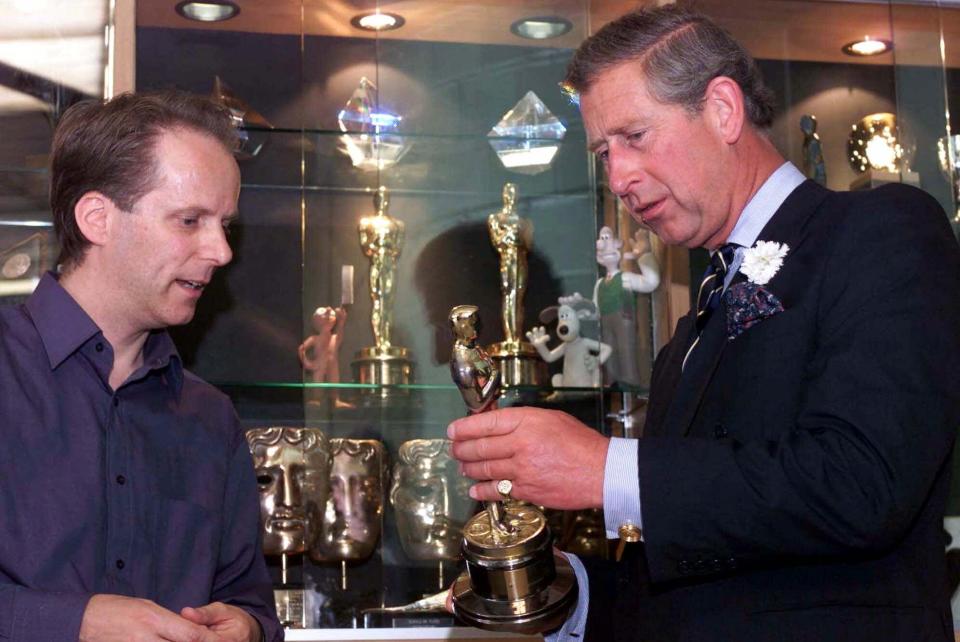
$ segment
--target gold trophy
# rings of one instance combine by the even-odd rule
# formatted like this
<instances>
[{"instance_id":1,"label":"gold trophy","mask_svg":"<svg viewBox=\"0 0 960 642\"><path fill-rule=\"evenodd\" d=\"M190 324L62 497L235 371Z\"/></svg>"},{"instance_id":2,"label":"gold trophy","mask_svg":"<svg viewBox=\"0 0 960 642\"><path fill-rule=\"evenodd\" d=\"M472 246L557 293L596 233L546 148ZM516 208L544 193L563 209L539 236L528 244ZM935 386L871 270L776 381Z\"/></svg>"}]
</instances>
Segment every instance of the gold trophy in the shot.
<instances>
[{"instance_id":1,"label":"gold trophy","mask_svg":"<svg viewBox=\"0 0 960 642\"><path fill-rule=\"evenodd\" d=\"M330 492L325 511L322 531L309 551L310 559L319 562L338 562L341 568L341 590L347 590L347 562L357 562L365 560L373 554L381 533L386 459L383 443L378 440L333 438L329 440L332 456L332 466L330 472Z\"/></svg>"},{"instance_id":2,"label":"gold trophy","mask_svg":"<svg viewBox=\"0 0 960 642\"><path fill-rule=\"evenodd\" d=\"M279 556L281 561L281 583L274 587L275 604L281 624L291 628L307 628L313 621L312 615L305 610L305 595L302 583L291 581L289 564L291 557L302 555L318 539L323 527L323 516L330 490L331 452L329 442L324 433L314 428L282 427L253 428L246 432L246 439L253 458L259 490L263 552L270 556Z\"/></svg>"},{"instance_id":3,"label":"gold trophy","mask_svg":"<svg viewBox=\"0 0 960 642\"><path fill-rule=\"evenodd\" d=\"M386 214L389 205L388 188L381 186L374 196L375 215L362 218L359 224L359 234L361 247L370 260L369 290L372 304L371 321L374 338L374 346L361 349L357 354L353 365L356 381L367 384L407 384L411 382L412 366L407 349L391 344L391 333L396 269L404 238L404 223ZM387 391L381 389L381 396L386 396Z\"/></svg>"},{"instance_id":4,"label":"gold trophy","mask_svg":"<svg viewBox=\"0 0 960 642\"><path fill-rule=\"evenodd\" d=\"M530 221L519 217L516 210L516 184L506 183L503 188L503 209L488 216L488 226L491 242L498 252L500 260L500 282L502 297L502 315L504 340L489 347L489 352L498 366L504 386L539 385L546 379L544 365L533 346L522 339L523 313L523 300L527 284L528 271L527 254L532 246L533 227Z\"/></svg>"},{"instance_id":5,"label":"gold trophy","mask_svg":"<svg viewBox=\"0 0 960 642\"><path fill-rule=\"evenodd\" d=\"M465 622L481 629L529 634L546 632L561 626L576 601L578 589L574 571L566 558L553 552L550 530L544 515L533 506L509 499L511 481L502 479L497 486L506 501L485 502L486 510L473 516L464 527L461 548L468 570L456 580L453 589L454 613ZM450 320L455 339L451 360L451 373L471 415L494 408L500 390L500 373L493 361L477 343L480 322L477 307L462 304L451 309Z\"/></svg>"}]
</instances>

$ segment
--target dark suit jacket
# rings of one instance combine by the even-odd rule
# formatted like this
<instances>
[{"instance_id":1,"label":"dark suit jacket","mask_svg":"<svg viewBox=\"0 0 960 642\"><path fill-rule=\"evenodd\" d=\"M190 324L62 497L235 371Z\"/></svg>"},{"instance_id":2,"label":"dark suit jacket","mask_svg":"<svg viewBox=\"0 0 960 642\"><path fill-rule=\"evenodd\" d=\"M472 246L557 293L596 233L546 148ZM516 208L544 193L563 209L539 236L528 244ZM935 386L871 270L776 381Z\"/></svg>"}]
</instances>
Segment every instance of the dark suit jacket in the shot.
<instances>
[{"instance_id":1,"label":"dark suit jacket","mask_svg":"<svg viewBox=\"0 0 960 642\"><path fill-rule=\"evenodd\" d=\"M871 641L953 640L945 574L943 516L950 477L949 458L960 416L960 251L942 208L924 192L895 184L868 192L834 193L807 180L790 195L759 236L790 246L783 266L765 287L782 301L784 311L758 323L733 340L727 340L725 303L714 313L682 374L680 365L690 340L691 316L683 318L655 364L645 436L639 442L639 479L645 542L606 572L592 573L588 640Z\"/></svg>"}]
</instances>

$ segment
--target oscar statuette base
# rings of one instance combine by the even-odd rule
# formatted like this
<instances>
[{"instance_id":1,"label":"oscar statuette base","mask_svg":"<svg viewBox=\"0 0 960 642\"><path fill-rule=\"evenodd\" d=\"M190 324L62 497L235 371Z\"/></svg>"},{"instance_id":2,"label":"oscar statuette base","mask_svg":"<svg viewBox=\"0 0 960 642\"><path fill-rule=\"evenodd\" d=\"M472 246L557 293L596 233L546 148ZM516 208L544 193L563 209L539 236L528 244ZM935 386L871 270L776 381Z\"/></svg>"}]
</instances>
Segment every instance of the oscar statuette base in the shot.
<instances>
[{"instance_id":1,"label":"oscar statuette base","mask_svg":"<svg viewBox=\"0 0 960 642\"><path fill-rule=\"evenodd\" d=\"M533 346L526 342L517 341L513 342L503 341L489 346L488 353L493 360L501 374L501 384L505 387L528 386L540 386L545 385L547 378L546 367Z\"/></svg>"},{"instance_id":2,"label":"oscar statuette base","mask_svg":"<svg viewBox=\"0 0 960 642\"><path fill-rule=\"evenodd\" d=\"M352 364L354 380L362 384L373 384L379 386L388 386L410 384L412 380L413 370L413 363L406 348L393 346L379 351L375 348L365 348L357 352L356 357ZM370 392L384 399L406 393L408 391L381 387Z\"/></svg>"},{"instance_id":3,"label":"oscar statuette base","mask_svg":"<svg viewBox=\"0 0 960 642\"><path fill-rule=\"evenodd\" d=\"M560 627L577 600L578 589L574 570L565 557L554 553L549 529L544 515L532 506L519 503L504 504L505 522L513 530L509 533L494 532L487 512L478 513L465 525L462 550L468 571L456 580L453 589L454 614L467 624L492 631L528 634L542 633Z\"/></svg>"}]
</instances>

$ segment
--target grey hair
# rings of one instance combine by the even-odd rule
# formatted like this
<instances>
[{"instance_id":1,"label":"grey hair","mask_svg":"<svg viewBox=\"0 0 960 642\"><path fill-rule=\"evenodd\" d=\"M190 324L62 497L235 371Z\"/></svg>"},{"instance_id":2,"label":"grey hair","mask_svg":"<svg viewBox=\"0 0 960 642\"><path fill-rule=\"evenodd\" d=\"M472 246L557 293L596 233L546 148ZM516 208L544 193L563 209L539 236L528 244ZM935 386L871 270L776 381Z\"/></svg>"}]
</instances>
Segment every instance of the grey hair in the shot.
<instances>
[{"instance_id":1,"label":"grey hair","mask_svg":"<svg viewBox=\"0 0 960 642\"><path fill-rule=\"evenodd\" d=\"M568 66L565 83L578 93L585 93L601 73L616 65L631 61L639 62L652 95L660 102L682 106L693 114L700 112L707 87L714 78L722 76L729 77L739 85L743 93L747 118L758 129L768 129L773 122L774 106L773 94L766 86L752 56L727 32L705 15L673 4L629 13L607 24L581 44Z\"/></svg>"}]
</instances>

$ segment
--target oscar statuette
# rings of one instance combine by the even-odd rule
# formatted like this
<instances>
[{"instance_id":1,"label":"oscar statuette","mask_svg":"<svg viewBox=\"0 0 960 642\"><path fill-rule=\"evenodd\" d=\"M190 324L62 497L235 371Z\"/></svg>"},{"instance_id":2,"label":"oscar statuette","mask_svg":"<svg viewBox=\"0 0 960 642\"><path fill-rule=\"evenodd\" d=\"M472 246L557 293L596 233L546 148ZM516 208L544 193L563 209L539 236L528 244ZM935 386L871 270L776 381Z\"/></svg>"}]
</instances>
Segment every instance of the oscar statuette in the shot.
<instances>
[{"instance_id":1,"label":"oscar statuette","mask_svg":"<svg viewBox=\"0 0 960 642\"><path fill-rule=\"evenodd\" d=\"M374 346L360 349L353 364L356 381L366 384L410 384L412 375L412 365L407 348L393 345L391 338L396 271L404 240L404 223L388 215L389 200L387 188L382 185L374 196L376 214L361 218L358 229L361 247L370 261L369 291L372 305L371 322L374 338ZM385 389L380 389L381 397L387 397L390 393Z\"/></svg>"},{"instance_id":2,"label":"oscar statuette","mask_svg":"<svg viewBox=\"0 0 960 642\"><path fill-rule=\"evenodd\" d=\"M499 266L504 340L489 346L489 353L496 363L501 375L502 386L540 386L545 380L545 367L533 345L523 340L523 302L528 280L528 266L527 255L532 246L533 226L530 221L519 216L516 209L517 189L514 183L506 183L503 188L503 206L501 211L490 214L487 220L490 239L499 256Z\"/></svg>"},{"instance_id":3,"label":"oscar statuette","mask_svg":"<svg viewBox=\"0 0 960 642\"><path fill-rule=\"evenodd\" d=\"M565 557L554 553L551 534L546 518L537 508L508 498L512 487L510 480L499 480L497 487L505 501L485 502L485 510L473 516L464 527L461 548L468 570L459 576L453 587L454 613L463 621L475 627L496 631L529 634L541 633L560 627L576 601L578 589L573 569ZM455 337L451 360L451 374L471 414L487 411L495 407L500 392L501 376L493 360L477 343L480 320L476 306L460 305L450 311L450 322Z\"/></svg>"}]
</instances>

